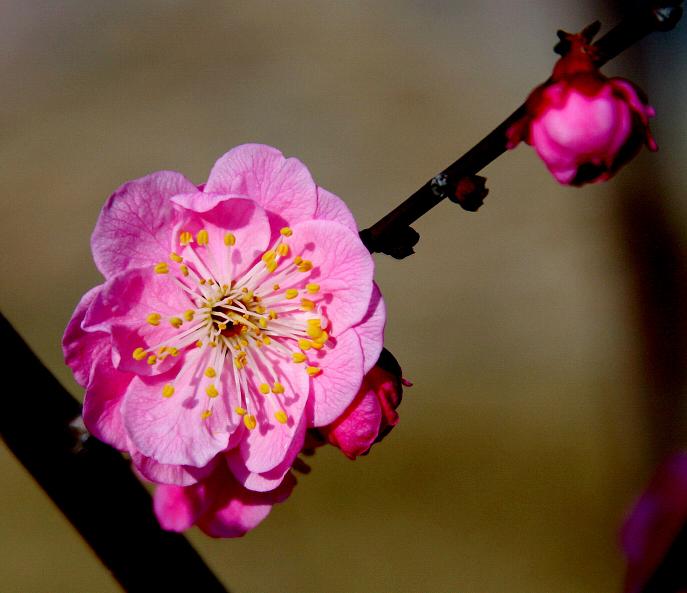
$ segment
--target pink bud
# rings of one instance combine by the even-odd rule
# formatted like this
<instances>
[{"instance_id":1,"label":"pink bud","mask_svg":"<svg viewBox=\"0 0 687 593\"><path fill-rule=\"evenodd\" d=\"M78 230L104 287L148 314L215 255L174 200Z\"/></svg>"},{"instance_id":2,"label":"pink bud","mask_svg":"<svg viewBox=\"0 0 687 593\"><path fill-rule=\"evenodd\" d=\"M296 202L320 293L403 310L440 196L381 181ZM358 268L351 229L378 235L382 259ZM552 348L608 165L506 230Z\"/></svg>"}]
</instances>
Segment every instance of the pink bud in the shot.
<instances>
[{"instance_id":1,"label":"pink bud","mask_svg":"<svg viewBox=\"0 0 687 593\"><path fill-rule=\"evenodd\" d=\"M648 121L655 113L642 97L641 91L630 82L620 78L606 78L594 65L595 50L578 36L571 36L572 48L556 65L551 79L533 91L527 101L527 114L507 131L508 147L513 148L521 139L533 146L551 173L561 184L577 186L609 179L646 144L651 151L657 148L648 128Z\"/></svg>"},{"instance_id":2,"label":"pink bud","mask_svg":"<svg viewBox=\"0 0 687 593\"><path fill-rule=\"evenodd\" d=\"M356 397L343 414L333 423L319 430L329 443L341 449L346 456L352 459L367 453L372 445L386 436L399 420L396 410L401 401L403 385L411 385L402 379L400 366L389 352L384 350L376 366L367 373Z\"/></svg>"}]
</instances>

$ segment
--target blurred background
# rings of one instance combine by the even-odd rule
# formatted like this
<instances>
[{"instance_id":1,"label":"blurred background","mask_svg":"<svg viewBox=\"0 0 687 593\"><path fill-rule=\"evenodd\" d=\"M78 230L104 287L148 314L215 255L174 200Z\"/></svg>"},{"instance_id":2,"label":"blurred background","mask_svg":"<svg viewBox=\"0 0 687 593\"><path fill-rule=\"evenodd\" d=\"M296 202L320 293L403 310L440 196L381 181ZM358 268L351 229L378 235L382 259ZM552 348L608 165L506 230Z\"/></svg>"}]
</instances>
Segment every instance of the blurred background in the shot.
<instances>
[{"instance_id":1,"label":"blurred background","mask_svg":"<svg viewBox=\"0 0 687 593\"><path fill-rule=\"evenodd\" d=\"M413 382L400 409L402 423L367 457L352 463L335 449L319 451L291 499L244 539L215 541L194 530L189 538L233 592L452 592L606 593L619 590L624 566L616 544L618 526L656 461L685 443L686 260L687 76L684 67L687 27L683 22L676 32L651 37L604 69L639 82L659 114L652 124L661 151L642 154L609 184L576 190L558 186L527 146L506 155L485 169L491 193L481 211L471 215L446 202L415 225L422 236L415 256L401 262L379 255L377 276L388 305L387 343ZM345 199L362 228L370 225L493 128L551 71L556 28L576 31L599 17L607 27L619 19L612 2L528 0L261 1L3 0L0 6L0 52L1 308L49 368L79 399L83 395L61 360L60 335L82 293L101 280L91 260L88 240L103 200L122 182L161 169L174 169L202 184L216 158L240 142L264 142L306 162L317 182ZM108 593L120 590L86 545L3 445L0 449L0 589L5 593ZM3 397L30 397L30 390Z\"/></svg>"}]
</instances>

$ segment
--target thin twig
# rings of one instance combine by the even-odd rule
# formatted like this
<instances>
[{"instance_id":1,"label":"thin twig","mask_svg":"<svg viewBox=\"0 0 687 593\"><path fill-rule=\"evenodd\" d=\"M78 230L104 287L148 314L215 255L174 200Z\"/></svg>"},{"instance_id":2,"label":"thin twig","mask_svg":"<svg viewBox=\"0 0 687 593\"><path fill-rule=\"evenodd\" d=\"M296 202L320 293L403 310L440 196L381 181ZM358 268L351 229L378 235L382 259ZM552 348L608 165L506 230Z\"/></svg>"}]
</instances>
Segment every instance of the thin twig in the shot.
<instances>
[{"instance_id":1,"label":"thin twig","mask_svg":"<svg viewBox=\"0 0 687 593\"><path fill-rule=\"evenodd\" d=\"M526 106L522 104L496 128L463 155L441 172L428 181L412 195L372 226L360 232L361 240L371 252L385 253L400 258L413 253L413 246L420 237L409 226L446 198L454 198L457 186L461 179L475 175L506 151L506 131L526 114ZM682 16L681 0L643 3L641 7L631 12L614 28L594 44L598 49L597 65L601 66L652 32L671 30Z\"/></svg>"},{"instance_id":2,"label":"thin twig","mask_svg":"<svg viewBox=\"0 0 687 593\"><path fill-rule=\"evenodd\" d=\"M209 593L227 593L225 589L183 535L162 531L152 511L151 497L132 473L129 463L114 449L92 438L82 439L83 435L78 426L82 406L60 384L44 366L4 317L0 313L0 333L7 367L15 376L27 379L20 392L5 394L0 422L2 437L10 449L80 533L126 591L145 593L182 590Z\"/></svg>"}]
</instances>

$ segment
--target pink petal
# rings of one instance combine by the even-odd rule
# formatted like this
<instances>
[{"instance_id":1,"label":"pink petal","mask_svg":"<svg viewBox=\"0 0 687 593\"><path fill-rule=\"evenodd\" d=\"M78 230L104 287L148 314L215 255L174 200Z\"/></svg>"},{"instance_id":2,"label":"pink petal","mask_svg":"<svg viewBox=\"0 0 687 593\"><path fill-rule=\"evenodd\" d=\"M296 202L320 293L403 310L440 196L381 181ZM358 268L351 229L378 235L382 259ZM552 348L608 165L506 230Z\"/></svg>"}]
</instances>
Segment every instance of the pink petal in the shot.
<instances>
[{"instance_id":1,"label":"pink petal","mask_svg":"<svg viewBox=\"0 0 687 593\"><path fill-rule=\"evenodd\" d=\"M373 292L368 311L362 321L353 328L358 336L363 351L364 365L364 373L367 373L376 363L379 358L383 345L384 330L386 322L386 316L385 305L380 291L375 282L373 288Z\"/></svg>"},{"instance_id":2,"label":"pink petal","mask_svg":"<svg viewBox=\"0 0 687 593\"><path fill-rule=\"evenodd\" d=\"M203 264L220 284L228 284L245 272L268 247L271 236L270 224L264 209L250 199L224 197L211 208L197 212L187 208L199 201L194 197L180 196L173 201L179 205L181 219L174 229L175 241L181 231L189 231L195 236L199 230L204 229L208 232L208 244L204 246L189 245L184 247L176 245L175 250L188 261L194 262L196 257L202 258ZM234 235L235 244L231 246L224 244L227 233ZM202 196L206 194L195 194Z\"/></svg>"},{"instance_id":3,"label":"pink petal","mask_svg":"<svg viewBox=\"0 0 687 593\"><path fill-rule=\"evenodd\" d=\"M322 373L312 378L311 395L309 403L313 426L323 426L331 423L343 413L354 398L360 387L363 377L363 355L359 340L353 328L336 337L336 345L332 348L325 348L314 354L317 365L323 369Z\"/></svg>"},{"instance_id":4,"label":"pink petal","mask_svg":"<svg viewBox=\"0 0 687 593\"><path fill-rule=\"evenodd\" d=\"M249 390L258 396L252 399L259 408L250 412L256 416L257 422L256 428L250 431L240 446L241 455L248 470L254 473L265 473L280 465L288 454L292 443L297 435L300 421L305 409L308 397L310 380L303 365L297 365L276 355L264 352L280 381L285 387L285 393L278 396L270 395L274 400L268 400L258 392L259 383L249 374ZM279 407L286 412L288 419L285 424L278 422L274 415ZM272 405L276 401L279 406Z\"/></svg>"},{"instance_id":5,"label":"pink petal","mask_svg":"<svg viewBox=\"0 0 687 593\"><path fill-rule=\"evenodd\" d=\"M352 459L368 451L378 436L382 420L382 409L380 403L373 387L365 382L362 387L360 392L350 407L326 432L329 441L342 450L345 455Z\"/></svg>"},{"instance_id":6,"label":"pink petal","mask_svg":"<svg viewBox=\"0 0 687 593\"><path fill-rule=\"evenodd\" d=\"M296 432L283 460L275 468L263 473L254 473L248 469L239 451L230 451L225 458L228 466L234 476L241 485L250 490L261 492L275 490L282 482L284 477L291 468L294 460L301 450L305 439L306 420L305 415L302 415Z\"/></svg>"},{"instance_id":7,"label":"pink petal","mask_svg":"<svg viewBox=\"0 0 687 593\"><path fill-rule=\"evenodd\" d=\"M312 218L317 205L316 187L308 170L300 161L294 158L287 159L276 149L268 146L256 144L246 144L233 149L221 157L215 164L210 174L204 190L210 193L222 193L239 194L254 200L272 215L276 215L284 225L292 225L300 221Z\"/></svg>"},{"instance_id":8,"label":"pink petal","mask_svg":"<svg viewBox=\"0 0 687 593\"><path fill-rule=\"evenodd\" d=\"M125 395L122 410L125 426L134 445L143 454L161 463L203 467L219 452L227 447L230 435L236 428L227 409L227 397L217 397L210 404L206 395L198 392L193 373L187 371L181 379L176 377L177 368L167 373L151 377L135 377ZM162 390L167 383L173 385L175 390L171 397L163 397ZM211 404L213 414L207 418L202 417Z\"/></svg>"},{"instance_id":9,"label":"pink petal","mask_svg":"<svg viewBox=\"0 0 687 593\"><path fill-rule=\"evenodd\" d=\"M180 193L187 193L195 191L195 186L178 172L161 171L124 184L109 198L101 212L91 239L93 255L96 265L106 278L130 268L151 265L168 257L173 219L173 210L169 198Z\"/></svg>"},{"instance_id":10,"label":"pink petal","mask_svg":"<svg viewBox=\"0 0 687 593\"><path fill-rule=\"evenodd\" d=\"M66 364L71 368L77 382L84 388L87 384L95 361L105 349L109 349L109 337L104 332L83 330L81 326L88 310L103 286L97 286L88 291L79 302L65 331L62 341L63 352Z\"/></svg>"},{"instance_id":11,"label":"pink petal","mask_svg":"<svg viewBox=\"0 0 687 593\"><path fill-rule=\"evenodd\" d=\"M133 443L129 448L132 461L136 469L142 477L152 482L159 484L165 484L181 486L188 486L196 483L209 475L214 468L215 462L211 462L207 466L200 468L183 465L162 464L149 457L145 456L133 448Z\"/></svg>"},{"instance_id":12,"label":"pink petal","mask_svg":"<svg viewBox=\"0 0 687 593\"><path fill-rule=\"evenodd\" d=\"M334 194L321 187L317 187L317 208L315 212L314 218L320 220L327 220L337 222L345 226L357 234L358 231L357 224L351 212L345 202Z\"/></svg>"},{"instance_id":13,"label":"pink petal","mask_svg":"<svg viewBox=\"0 0 687 593\"><path fill-rule=\"evenodd\" d=\"M109 350L101 353L99 357L94 361L91 378L85 393L83 407L83 419L86 427L92 435L101 440L120 450L127 450L128 441L126 431L124 427L120 409L124 394L134 376L130 373L122 372L114 368Z\"/></svg>"},{"instance_id":14,"label":"pink petal","mask_svg":"<svg viewBox=\"0 0 687 593\"><path fill-rule=\"evenodd\" d=\"M312 281L320 284L320 293L325 298L326 313L332 324L333 333L340 333L361 321L368 310L372 294L372 281L374 269L374 263L370 254L359 239L358 235L340 224L328 221L314 220L295 225L289 244L294 255L313 262L313 270L303 280L302 284Z\"/></svg>"},{"instance_id":15,"label":"pink petal","mask_svg":"<svg viewBox=\"0 0 687 593\"><path fill-rule=\"evenodd\" d=\"M197 485L185 487L173 485L161 485L156 488L153 499L153 508L162 528L170 531L181 532L187 530L195 524L203 512L207 509L211 502L202 488Z\"/></svg>"}]
</instances>

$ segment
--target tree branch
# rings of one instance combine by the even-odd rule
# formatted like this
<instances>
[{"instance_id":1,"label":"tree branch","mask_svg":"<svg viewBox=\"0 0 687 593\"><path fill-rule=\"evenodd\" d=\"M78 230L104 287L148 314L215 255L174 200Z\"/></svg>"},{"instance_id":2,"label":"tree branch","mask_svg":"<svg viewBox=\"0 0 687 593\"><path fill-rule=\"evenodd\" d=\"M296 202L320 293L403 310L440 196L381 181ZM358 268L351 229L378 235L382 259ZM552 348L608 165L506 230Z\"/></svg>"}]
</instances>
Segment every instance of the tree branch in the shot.
<instances>
[{"instance_id":1,"label":"tree branch","mask_svg":"<svg viewBox=\"0 0 687 593\"><path fill-rule=\"evenodd\" d=\"M6 356L5 364L19 377L29 377L31 387L30 400L20 394L6 394L0 419L1 436L10 449L80 533L127 592L142 592L186 590L207 593L227 593L225 589L183 535L162 531L154 515L150 496L134 475L128 462L114 449L92 438L82 441L83 433L78 427L82 407L59 383L44 366L4 317L0 313L0 334Z\"/></svg>"},{"instance_id":2,"label":"tree branch","mask_svg":"<svg viewBox=\"0 0 687 593\"><path fill-rule=\"evenodd\" d=\"M454 199L461 180L475 175L506 151L506 131L527 113L524 102L497 127L452 164L428 181L412 195L372 226L360 232L361 240L371 252L385 253L399 259L413 253L413 248L420 236L409 226L446 198ZM631 12L614 28L594 44L598 49L597 65L601 66L652 32L672 30L682 16L681 0L667 0L660 2L645 2L638 8ZM475 211L476 207L467 207L456 199L466 210Z\"/></svg>"}]
</instances>

